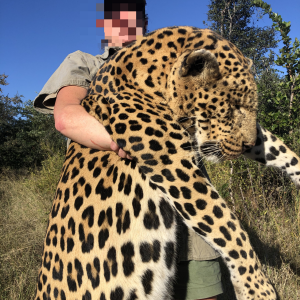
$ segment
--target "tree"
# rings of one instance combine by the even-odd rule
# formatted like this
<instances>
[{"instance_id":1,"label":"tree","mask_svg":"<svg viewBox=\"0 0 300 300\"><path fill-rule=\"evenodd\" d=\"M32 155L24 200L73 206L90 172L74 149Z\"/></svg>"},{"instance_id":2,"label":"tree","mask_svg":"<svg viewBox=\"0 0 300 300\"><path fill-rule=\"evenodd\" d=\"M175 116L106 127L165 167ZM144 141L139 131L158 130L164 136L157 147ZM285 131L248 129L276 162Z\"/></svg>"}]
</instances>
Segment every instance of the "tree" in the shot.
<instances>
[{"instance_id":1,"label":"tree","mask_svg":"<svg viewBox=\"0 0 300 300\"><path fill-rule=\"evenodd\" d=\"M16 95L15 97L11 98L2 94L2 90L0 87L0 158L0 168L10 168L14 169L25 168L40 166L43 160L55 152L59 151L64 152L66 145L66 139L59 133L55 130L53 116L41 114L35 111L31 101L23 103L20 96ZM8 76L4 74L0 76L0 85L7 85L6 79Z\"/></svg>"},{"instance_id":2,"label":"tree","mask_svg":"<svg viewBox=\"0 0 300 300\"><path fill-rule=\"evenodd\" d=\"M209 10L207 14L211 29L217 32L237 46L242 51L244 55L252 59L255 67L256 73L260 73L273 62L269 57L264 56L271 48L275 48L277 44L276 36L274 28L270 27L261 27L255 26L252 19L255 14L255 9L251 0L212 0L208 6ZM256 19L261 17L259 15Z\"/></svg>"},{"instance_id":3,"label":"tree","mask_svg":"<svg viewBox=\"0 0 300 300\"><path fill-rule=\"evenodd\" d=\"M272 19L274 28L280 33L284 45L282 49L279 50L281 54L276 57L275 64L277 65L286 68L286 76L274 90L272 91L259 88L262 100L266 104L270 105L266 112L261 112L265 120L266 125L276 133L282 136L286 142L289 142L295 129L300 127L300 118L299 114L300 110L300 44L297 37L293 43L289 35L291 24L292 23L283 21L281 16L279 14L272 12L271 6L261 0L254 0L253 4L263 9L264 14L268 14L271 19Z\"/></svg>"},{"instance_id":4,"label":"tree","mask_svg":"<svg viewBox=\"0 0 300 300\"><path fill-rule=\"evenodd\" d=\"M20 95L16 95L14 98L9 98L7 94L5 97L2 93L1 85L6 86L4 85L8 85L6 79L9 75L1 74L0 75L0 126L6 123L14 122L13 121L13 116L16 115L18 106L22 102L21 98L24 96Z\"/></svg>"}]
</instances>

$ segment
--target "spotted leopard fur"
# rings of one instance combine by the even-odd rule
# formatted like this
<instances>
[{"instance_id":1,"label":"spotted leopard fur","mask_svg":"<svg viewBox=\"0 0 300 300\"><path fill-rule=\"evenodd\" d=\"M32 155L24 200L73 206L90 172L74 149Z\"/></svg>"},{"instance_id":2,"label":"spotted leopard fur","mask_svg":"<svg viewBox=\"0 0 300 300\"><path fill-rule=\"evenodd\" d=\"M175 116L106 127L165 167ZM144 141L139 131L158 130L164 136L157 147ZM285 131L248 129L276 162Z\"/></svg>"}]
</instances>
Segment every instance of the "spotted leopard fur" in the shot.
<instances>
[{"instance_id":1,"label":"spotted leopard fur","mask_svg":"<svg viewBox=\"0 0 300 300\"><path fill-rule=\"evenodd\" d=\"M284 144L281 140L276 137L270 132L257 124L257 138L255 146L245 151L244 156L250 159L254 160L263 164L269 167L274 167L280 169L283 173L288 175L294 183L299 190L300 186L300 161L299 157Z\"/></svg>"},{"instance_id":2,"label":"spotted leopard fur","mask_svg":"<svg viewBox=\"0 0 300 300\"><path fill-rule=\"evenodd\" d=\"M175 211L179 212L185 223L220 252L230 271L232 281L238 300L255 299L276 300L275 291L261 270L260 264L250 244L248 236L226 203L196 165L197 153L192 150L196 147L200 153L214 160L232 159L246 151L245 155L263 163L285 169L295 182L299 184L299 158L271 134L256 124L257 95L255 83L250 70L251 64L235 46L212 31L189 27L170 27L155 31L114 54L98 72L82 104L88 112L103 124L115 142L132 156L133 160L122 159L113 152L97 151L72 142L68 150L50 216L45 240L41 267L38 278L36 300L49 299L98 299L103 300L172 299L172 284L176 267L176 224Z\"/></svg>"}]
</instances>

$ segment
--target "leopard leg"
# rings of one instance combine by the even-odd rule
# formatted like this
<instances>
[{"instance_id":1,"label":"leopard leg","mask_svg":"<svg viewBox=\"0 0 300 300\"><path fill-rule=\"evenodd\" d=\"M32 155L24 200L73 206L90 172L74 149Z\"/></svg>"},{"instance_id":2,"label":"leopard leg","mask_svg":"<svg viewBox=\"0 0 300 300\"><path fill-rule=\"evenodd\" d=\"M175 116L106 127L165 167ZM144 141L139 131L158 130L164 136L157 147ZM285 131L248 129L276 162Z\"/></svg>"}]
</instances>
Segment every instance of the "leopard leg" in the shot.
<instances>
[{"instance_id":1,"label":"leopard leg","mask_svg":"<svg viewBox=\"0 0 300 300\"><path fill-rule=\"evenodd\" d=\"M300 186L300 158L291 150L279 139L270 132L262 127L258 122L257 124L257 136L256 145L245 152L244 156L248 158L259 162L269 167L274 167L280 169L289 176L299 190Z\"/></svg>"}]
</instances>

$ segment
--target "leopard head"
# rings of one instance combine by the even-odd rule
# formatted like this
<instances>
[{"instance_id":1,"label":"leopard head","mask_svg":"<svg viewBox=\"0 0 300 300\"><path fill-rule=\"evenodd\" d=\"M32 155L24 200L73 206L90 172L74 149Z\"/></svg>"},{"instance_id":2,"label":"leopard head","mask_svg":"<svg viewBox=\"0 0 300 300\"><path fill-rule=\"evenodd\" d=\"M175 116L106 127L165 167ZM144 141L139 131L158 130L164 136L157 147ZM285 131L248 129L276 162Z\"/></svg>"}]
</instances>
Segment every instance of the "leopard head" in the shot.
<instances>
[{"instance_id":1,"label":"leopard head","mask_svg":"<svg viewBox=\"0 0 300 300\"><path fill-rule=\"evenodd\" d=\"M237 48L226 40L220 39L215 44L213 49L188 49L181 55L173 66L168 81L169 104L184 126L194 137L200 155L211 161L215 162L235 158L255 144L256 136L257 96L255 82L250 70L252 63L250 59L245 58Z\"/></svg>"}]
</instances>

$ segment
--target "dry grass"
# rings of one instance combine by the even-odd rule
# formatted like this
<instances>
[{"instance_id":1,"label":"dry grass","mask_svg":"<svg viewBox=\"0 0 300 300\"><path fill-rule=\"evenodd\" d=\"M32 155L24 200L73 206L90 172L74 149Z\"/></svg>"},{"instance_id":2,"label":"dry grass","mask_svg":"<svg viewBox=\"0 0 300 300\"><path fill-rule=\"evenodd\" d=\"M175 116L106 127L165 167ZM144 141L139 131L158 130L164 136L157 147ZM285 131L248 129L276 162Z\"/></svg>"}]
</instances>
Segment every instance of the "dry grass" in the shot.
<instances>
[{"instance_id":1,"label":"dry grass","mask_svg":"<svg viewBox=\"0 0 300 300\"><path fill-rule=\"evenodd\" d=\"M240 159L232 164L228 162L218 165L207 164L207 168L213 182L219 191L239 217L250 236L251 241L262 263L264 270L276 288L280 299L300 300L300 200L299 195L289 180L273 170L263 168L253 163ZM48 216L63 160L62 155L58 154L45 161L42 169L26 175L15 175L10 171L0 177L0 300L32 299L35 289L36 278L42 252L42 247ZM234 294L230 283L227 269L223 265L222 270L225 293L218 298L221 300L235 300ZM229 172L232 166L232 174Z\"/></svg>"},{"instance_id":2,"label":"dry grass","mask_svg":"<svg viewBox=\"0 0 300 300\"><path fill-rule=\"evenodd\" d=\"M16 175L12 172L4 172L0 178L0 299L24 300L33 298L36 280L42 252L42 245L44 237L49 213L54 192L62 162L61 156L57 155L47 160L42 169L35 174L20 175Z\"/></svg>"},{"instance_id":3,"label":"dry grass","mask_svg":"<svg viewBox=\"0 0 300 300\"><path fill-rule=\"evenodd\" d=\"M291 182L283 175L278 171L262 167L250 161L241 158L233 163L228 162L218 165L207 164L208 173L211 175L212 182L217 188L238 216L249 235L252 244L262 263L263 269L275 287L277 291L279 299L300 300L300 195ZM229 278L229 274L224 265L222 266L223 282L225 293L217 299L221 300L234 300L235 298ZM231 185L227 184L231 181Z\"/></svg>"}]
</instances>

